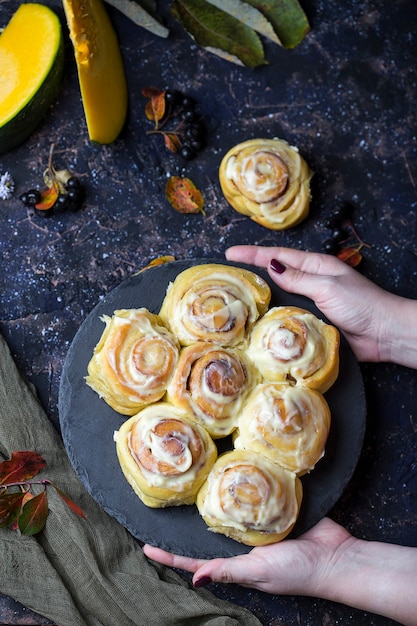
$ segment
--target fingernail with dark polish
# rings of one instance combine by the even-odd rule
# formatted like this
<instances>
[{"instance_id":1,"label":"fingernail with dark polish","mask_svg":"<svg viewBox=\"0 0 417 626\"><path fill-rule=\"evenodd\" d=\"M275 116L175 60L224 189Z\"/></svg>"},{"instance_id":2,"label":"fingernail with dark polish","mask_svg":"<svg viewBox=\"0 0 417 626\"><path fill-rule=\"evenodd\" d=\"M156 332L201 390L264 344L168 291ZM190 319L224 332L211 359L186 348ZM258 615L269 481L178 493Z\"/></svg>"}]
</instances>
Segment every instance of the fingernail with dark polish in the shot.
<instances>
[{"instance_id":1,"label":"fingernail with dark polish","mask_svg":"<svg viewBox=\"0 0 417 626\"><path fill-rule=\"evenodd\" d=\"M211 578L207 576L203 576L195 581L193 584L193 585L195 588L199 588L207 585L211 583L212 582Z\"/></svg>"},{"instance_id":2,"label":"fingernail with dark polish","mask_svg":"<svg viewBox=\"0 0 417 626\"><path fill-rule=\"evenodd\" d=\"M285 271L286 267L276 259L271 259L270 264L270 266L273 271L278 273L281 274Z\"/></svg>"}]
</instances>

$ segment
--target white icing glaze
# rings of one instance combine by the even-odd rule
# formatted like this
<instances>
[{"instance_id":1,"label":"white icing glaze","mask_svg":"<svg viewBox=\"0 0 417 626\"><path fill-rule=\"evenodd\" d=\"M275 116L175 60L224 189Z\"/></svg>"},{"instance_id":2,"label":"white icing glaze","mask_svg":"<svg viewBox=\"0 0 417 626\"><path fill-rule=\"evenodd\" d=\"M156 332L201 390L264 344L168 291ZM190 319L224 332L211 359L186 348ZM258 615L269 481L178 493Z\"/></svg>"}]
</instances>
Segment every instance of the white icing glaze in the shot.
<instances>
[{"instance_id":1,"label":"white icing glaze","mask_svg":"<svg viewBox=\"0 0 417 626\"><path fill-rule=\"evenodd\" d=\"M200 509L200 514L224 526L233 527L240 530L253 529L266 532L281 532L285 530L296 520L298 513L298 506L295 494L295 475L279 468L259 455L256 459L256 464L248 461L234 461L231 455L231 460L221 470L215 465L208 477L208 487L206 497ZM251 505L249 497L241 499L236 503L236 491L242 489L243 493L246 485L250 486L250 496L256 491L256 502ZM223 492L223 500L221 499L220 486Z\"/></svg>"}]
</instances>

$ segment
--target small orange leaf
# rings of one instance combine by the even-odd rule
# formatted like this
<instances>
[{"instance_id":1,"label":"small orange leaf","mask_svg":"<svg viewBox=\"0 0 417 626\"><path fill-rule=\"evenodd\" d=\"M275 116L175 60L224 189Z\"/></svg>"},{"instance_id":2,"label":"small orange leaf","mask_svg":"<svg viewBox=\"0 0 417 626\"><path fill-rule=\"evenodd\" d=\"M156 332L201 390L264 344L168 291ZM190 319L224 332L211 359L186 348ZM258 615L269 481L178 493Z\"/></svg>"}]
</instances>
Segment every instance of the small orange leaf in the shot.
<instances>
[{"instance_id":1,"label":"small orange leaf","mask_svg":"<svg viewBox=\"0 0 417 626\"><path fill-rule=\"evenodd\" d=\"M359 265L363 258L361 254L359 249L347 247L342 249L337 253L337 257L349 265L355 267Z\"/></svg>"},{"instance_id":2,"label":"small orange leaf","mask_svg":"<svg viewBox=\"0 0 417 626\"><path fill-rule=\"evenodd\" d=\"M59 190L57 186L53 185L46 189L41 192L41 198L39 202L35 206L36 209L41 210L47 210L53 207L57 199L59 194Z\"/></svg>"},{"instance_id":3,"label":"small orange leaf","mask_svg":"<svg viewBox=\"0 0 417 626\"><path fill-rule=\"evenodd\" d=\"M166 146L170 151L174 153L177 152L180 147L181 143L177 135L172 133L167 133L163 132L164 141Z\"/></svg>"},{"instance_id":4,"label":"small orange leaf","mask_svg":"<svg viewBox=\"0 0 417 626\"><path fill-rule=\"evenodd\" d=\"M189 178L184 178L173 176L167 182L165 193L167 199L174 209L183 214L198 213L200 212L204 214L204 199L200 191Z\"/></svg>"},{"instance_id":5,"label":"small orange leaf","mask_svg":"<svg viewBox=\"0 0 417 626\"><path fill-rule=\"evenodd\" d=\"M166 255L157 258L151 261L148 265L141 269L138 273L140 273L152 267L158 266L167 263L175 261L175 257L170 255Z\"/></svg>"},{"instance_id":6,"label":"small orange leaf","mask_svg":"<svg viewBox=\"0 0 417 626\"><path fill-rule=\"evenodd\" d=\"M148 120L156 122L160 121L164 116L166 111L165 92L158 89L151 87L147 88L146 87L142 89L142 94L149 99L145 107L145 114Z\"/></svg>"}]
</instances>

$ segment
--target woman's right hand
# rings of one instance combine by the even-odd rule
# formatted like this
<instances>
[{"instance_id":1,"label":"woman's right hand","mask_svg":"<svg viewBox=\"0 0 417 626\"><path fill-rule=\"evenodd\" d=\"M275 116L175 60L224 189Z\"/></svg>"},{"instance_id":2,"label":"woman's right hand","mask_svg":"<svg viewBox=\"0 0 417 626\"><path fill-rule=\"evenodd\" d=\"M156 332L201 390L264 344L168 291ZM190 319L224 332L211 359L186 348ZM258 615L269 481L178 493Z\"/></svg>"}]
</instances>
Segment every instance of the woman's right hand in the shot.
<instances>
[{"instance_id":1,"label":"woman's right hand","mask_svg":"<svg viewBox=\"0 0 417 626\"><path fill-rule=\"evenodd\" d=\"M226 250L226 259L233 261L242 262L266 269L274 282L285 291L304 295L310 298L328 319L343 332L358 360L363 361L392 361L413 367L417 367L417 302L395 295L383 290L350 266L334 256L279 247L235 246Z\"/></svg>"}]
</instances>

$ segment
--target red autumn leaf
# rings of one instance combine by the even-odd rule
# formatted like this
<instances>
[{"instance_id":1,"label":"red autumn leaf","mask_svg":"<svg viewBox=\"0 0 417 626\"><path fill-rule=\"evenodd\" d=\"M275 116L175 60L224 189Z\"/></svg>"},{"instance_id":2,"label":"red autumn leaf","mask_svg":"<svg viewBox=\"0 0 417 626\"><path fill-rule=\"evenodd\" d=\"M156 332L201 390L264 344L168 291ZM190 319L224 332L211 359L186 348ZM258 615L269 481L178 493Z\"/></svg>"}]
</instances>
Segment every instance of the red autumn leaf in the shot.
<instances>
[{"instance_id":1,"label":"red autumn leaf","mask_svg":"<svg viewBox=\"0 0 417 626\"><path fill-rule=\"evenodd\" d=\"M41 210L47 210L51 208L55 203L57 199L59 194L59 190L57 186L53 185L51 187L44 189L41 193L41 198L39 202L35 206L36 209Z\"/></svg>"},{"instance_id":2,"label":"red autumn leaf","mask_svg":"<svg viewBox=\"0 0 417 626\"><path fill-rule=\"evenodd\" d=\"M343 248L337 253L337 257L349 265L355 267L359 265L363 257L358 249L354 248Z\"/></svg>"},{"instance_id":3,"label":"red autumn leaf","mask_svg":"<svg viewBox=\"0 0 417 626\"><path fill-rule=\"evenodd\" d=\"M29 451L13 451L10 460L0 462L0 485L8 483L23 482L33 477L46 467L46 461L37 453Z\"/></svg>"},{"instance_id":4,"label":"red autumn leaf","mask_svg":"<svg viewBox=\"0 0 417 626\"><path fill-rule=\"evenodd\" d=\"M78 505L74 502L60 489L55 485L52 482L51 484L68 507L74 512L81 517L85 519L86 515Z\"/></svg>"},{"instance_id":5,"label":"red autumn leaf","mask_svg":"<svg viewBox=\"0 0 417 626\"><path fill-rule=\"evenodd\" d=\"M171 152L176 153L179 148L181 144L181 143L177 135L173 133L169 133L163 132L164 141L166 146Z\"/></svg>"},{"instance_id":6,"label":"red autumn leaf","mask_svg":"<svg viewBox=\"0 0 417 626\"><path fill-rule=\"evenodd\" d=\"M40 494L36 495L24 504L22 511L18 519L18 525L20 532L24 535L32 535L36 534L42 530L45 524L48 513L48 506L46 492L44 489Z\"/></svg>"},{"instance_id":7,"label":"red autumn leaf","mask_svg":"<svg viewBox=\"0 0 417 626\"><path fill-rule=\"evenodd\" d=\"M24 496L24 492L19 492L15 493L8 493L0 496L0 528L5 527L13 523L19 514Z\"/></svg>"},{"instance_id":8,"label":"red autumn leaf","mask_svg":"<svg viewBox=\"0 0 417 626\"><path fill-rule=\"evenodd\" d=\"M204 215L204 200L200 191L189 178L184 178L173 176L168 180L165 191L167 200L168 200L174 209L183 214L195 213L202 212Z\"/></svg>"}]
</instances>

